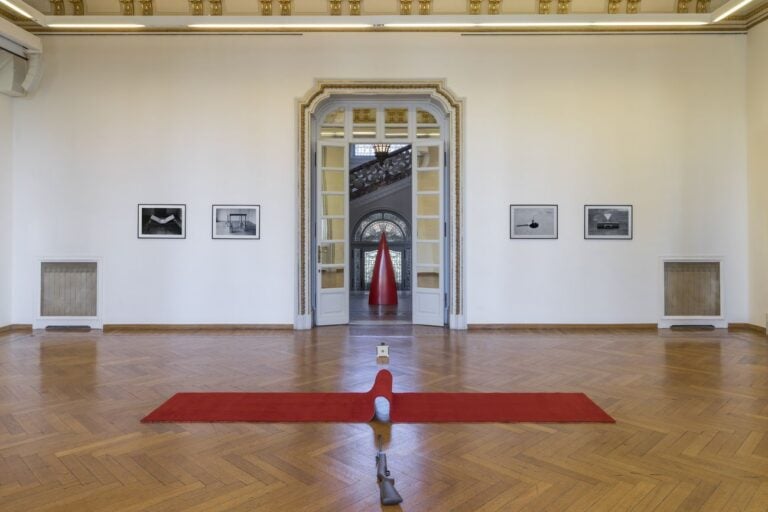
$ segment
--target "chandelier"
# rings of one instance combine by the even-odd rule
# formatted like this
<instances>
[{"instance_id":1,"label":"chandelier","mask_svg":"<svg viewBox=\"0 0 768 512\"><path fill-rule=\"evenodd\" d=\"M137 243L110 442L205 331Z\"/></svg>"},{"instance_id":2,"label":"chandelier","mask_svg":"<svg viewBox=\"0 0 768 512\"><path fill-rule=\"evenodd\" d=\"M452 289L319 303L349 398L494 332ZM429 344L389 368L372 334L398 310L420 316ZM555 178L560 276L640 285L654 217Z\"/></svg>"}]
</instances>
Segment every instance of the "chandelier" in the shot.
<instances>
[{"instance_id":1,"label":"chandelier","mask_svg":"<svg viewBox=\"0 0 768 512\"><path fill-rule=\"evenodd\" d=\"M384 143L374 143L373 146L375 156L378 162L381 163L386 159L389 154L390 144Z\"/></svg>"}]
</instances>

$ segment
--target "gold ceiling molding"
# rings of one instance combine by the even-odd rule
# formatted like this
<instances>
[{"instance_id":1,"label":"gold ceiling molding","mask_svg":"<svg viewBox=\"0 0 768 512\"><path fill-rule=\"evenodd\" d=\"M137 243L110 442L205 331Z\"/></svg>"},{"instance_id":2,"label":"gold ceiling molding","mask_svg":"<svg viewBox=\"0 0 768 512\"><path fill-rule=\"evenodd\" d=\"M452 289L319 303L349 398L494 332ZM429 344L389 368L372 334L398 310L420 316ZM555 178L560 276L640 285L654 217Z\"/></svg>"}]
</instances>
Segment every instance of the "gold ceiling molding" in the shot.
<instances>
[{"instance_id":1,"label":"gold ceiling molding","mask_svg":"<svg viewBox=\"0 0 768 512\"><path fill-rule=\"evenodd\" d=\"M65 7L64 0L50 0L51 10L53 15L65 15Z\"/></svg>"},{"instance_id":2,"label":"gold ceiling molding","mask_svg":"<svg viewBox=\"0 0 768 512\"><path fill-rule=\"evenodd\" d=\"M130 16L135 14L134 9L135 9L134 0L119 0L121 10L121 14L124 15Z\"/></svg>"},{"instance_id":3,"label":"gold ceiling molding","mask_svg":"<svg viewBox=\"0 0 768 512\"><path fill-rule=\"evenodd\" d=\"M342 24L354 25L359 28L364 23L373 30L388 29L386 23L397 24L390 17L398 15L428 15L418 21L436 22L436 26L441 24L435 17L444 17L445 24L436 29L429 28L423 31L465 31L462 27L476 31L472 21L457 19L463 16L481 17L495 15L502 17L521 17L520 21L509 19L509 30L496 22L497 31L518 32L518 28L534 27L537 22L529 20L533 6L540 15L560 14L574 17L574 26L599 15L599 11L610 14L642 14L645 19L657 15L665 22L660 25L673 26L676 14L684 27L685 16L694 12L708 15L714 11L722 12L725 0L650 0L642 5L641 0L556 0L535 0L535 4L526 7L518 2L502 4L502 0L466 0L458 2L438 2L431 0L373 0L365 4L366 12L362 12L363 0L303 0L298 4L290 0L247 0L228 4L228 9L236 9L220 23L248 25L256 22L248 17L276 15L279 8L281 15L302 16L301 25L324 24L322 17L332 15L337 18L350 16L371 17L373 21L361 20L356 26L354 21L330 22L329 31L346 31ZM157 4L152 0L88 0L87 14L84 0L49 0L50 4L45 16L87 15L96 24L109 23L108 17L118 15L168 16L170 25L148 22L142 31L155 32L166 30L178 31L174 20L180 16L178 3L167 3L172 0L160 0ZM187 0L193 15L223 15L223 0ZM762 16L753 16L744 9L745 15L738 12L719 24L720 30L736 30L738 24L742 30ZM768 0L755 0L752 12L768 7ZM549 26L550 31L570 31L564 23L563 27ZM631 31L635 29L622 27L615 25L612 31ZM45 31L46 24L38 22L37 32ZM23 18L16 24L25 28L29 25ZM707 31L716 28L712 25L698 30ZM477 22L490 24L490 19ZM404 24L400 29L409 30Z\"/></svg>"},{"instance_id":4,"label":"gold ceiling molding","mask_svg":"<svg viewBox=\"0 0 768 512\"><path fill-rule=\"evenodd\" d=\"M751 29L755 26L767 20L768 20L768 2L757 7L748 13L743 19L746 23L747 27Z\"/></svg>"},{"instance_id":5,"label":"gold ceiling molding","mask_svg":"<svg viewBox=\"0 0 768 512\"><path fill-rule=\"evenodd\" d=\"M669 0L663 5L654 0L642 4L640 0L603 0L601 5L582 3L588 0L536 0L537 14L521 12L520 4L503 3L503 14L501 0L466 0L449 3L419 0L389 0L389 8L382 7L381 0L366 2L366 8L374 11L362 13L363 0L303 0L299 5L290 0L248 0L234 4L228 3L228 9L236 9L236 13L224 17L219 23L232 26L232 31L249 32L260 23L253 17L277 15L278 6L281 14L301 17L295 26L266 25L258 32L457 32L464 33L497 32L511 33L534 32L584 33L597 32L666 32L743 33L768 17L768 0L756 0L754 7L732 15L720 23L712 23L712 12L723 12L723 0ZM138 15L155 18L136 21L136 29L125 28L131 31L152 33L175 32L201 32L202 28L196 26L189 31L187 25L201 22L182 20L177 7L166 6L165 0L156 5L153 0L88 0L87 14L84 0L51 0L44 21L36 21L6 13L0 15L33 34L87 31L109 31L106 25L121 23L109 17ZM223 15L223 0L189 0L190 16ZM594 8L613 17L617 15L630 23L592 23L592 18L601 16ZM399 14L407 16L420 14L418 21L412 18L413 27L392 19ZM549 15L560 14L545 20L537 15ZM492 14L502 14L494 20L486 19ZM65 18L73 15L85 17L78 20ZM657 15L661 21L658 26L652 24ZM534 17L546 22L540 27ZM94 30L84 26L93 22ZM329 10L333 11L333 19L329 15Z\"/></svg>"},{"instance_id":6,"label":"gold ceiling molding","mask_svg":"<svg viewBox=\"0 0 768 512\"><path fill-rule=\"evenodd\" d=\"M73 15L81 16L85 14L85 9L83 0L70 0L71 5L72 3L73 9Z\"/></svg>"},{"instance_id":7,"label":"gold ceiling molding","mask_svg":"<svg viewBox=\"0 0 768 512\"><path fill-rule=\"evenodd\" d=\"M483 0L469 0L469 14L474 15L478 15L482 14L482 6ZM500 14L501 0L488 0L488 9L487 14L492 15L496 15Z\"/></svg>"}]
</instances>

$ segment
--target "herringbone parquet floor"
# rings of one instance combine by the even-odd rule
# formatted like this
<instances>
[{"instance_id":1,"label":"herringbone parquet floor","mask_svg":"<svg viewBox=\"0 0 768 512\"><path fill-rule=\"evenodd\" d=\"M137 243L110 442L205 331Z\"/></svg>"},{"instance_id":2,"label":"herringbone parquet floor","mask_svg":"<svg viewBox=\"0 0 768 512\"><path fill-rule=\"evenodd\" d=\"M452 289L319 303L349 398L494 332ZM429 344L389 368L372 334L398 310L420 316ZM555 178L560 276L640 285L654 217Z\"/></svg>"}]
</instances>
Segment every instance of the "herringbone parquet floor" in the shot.
<instances>
[{"instance_id":1,"label":"herringbone parquet floor","mask_svg":"<svg viewBox=\"0 0 768 512\"><path fill-rule=\"evenodd\" d=\"M400 325L396 328L333 327L302 332L146 334L58 333L13 334L0 337L0 509L4 511L379 511L374 463L376 432L384 432L390 467L407 511L768 511L768 343L764 336L746 332L657 333L653 331L454 332ZM138 420L175 392L208 390L293 391L365 391L377 370L374 347L382 340L390 343L396 391L583 391L618 420L616 424L472 424L393 425L391 431L369 424L143 424Z\"/></svg>"}]
</instances>

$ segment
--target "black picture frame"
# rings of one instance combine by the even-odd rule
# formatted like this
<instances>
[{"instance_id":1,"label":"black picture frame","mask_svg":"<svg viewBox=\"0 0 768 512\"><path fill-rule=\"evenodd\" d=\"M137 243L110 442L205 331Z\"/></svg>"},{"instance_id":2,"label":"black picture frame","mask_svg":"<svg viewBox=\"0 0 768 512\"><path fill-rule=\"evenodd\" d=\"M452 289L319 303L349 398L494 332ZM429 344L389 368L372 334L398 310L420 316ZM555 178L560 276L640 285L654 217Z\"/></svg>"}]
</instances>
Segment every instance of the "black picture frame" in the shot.
<instances>
[{"instance_id":1,"label":"black picture frame","mask_svg":"<svg viewBox=\"0 0 768 512\"><path fill-rule=\"evenodd\" d=\"M584 206L584 239L599 240L633 240L633 205L627 204L620 205L612 204L590 204Z\"/></svg>"},{"instance_id":2,"label":"black picture frame","mask_svg":"<svg viewBox=\"0 0 768 512\"><path fill-rule=\"evenodd\" d=\"M137 231L137 237L141 239L186 239L186 204L149 204L145 203L143 204L138 204Z\"/></svg>"},{"instance_id":3,"label":"black picture frame","mask_svg":"<svg viewBox=\"0 0 768 512\"><path fill-rule=\"evenodd\" d=\"M260 230L261 212L260 205L228 204L214 204L211 208L211 235L212 239L246 240L260 240L261 228Z\"/></svg>"},{"instance_id":4,"label":"black picture frame","mask_svg":"<svg viewBox=\"0 0 768 512\"><path fill-rule=\"evenodd\" d=\"M510 217L510 239L558 239L559 235L558 228L558 204L510 204L509 219Z\"/></svg>"}]
</instances>

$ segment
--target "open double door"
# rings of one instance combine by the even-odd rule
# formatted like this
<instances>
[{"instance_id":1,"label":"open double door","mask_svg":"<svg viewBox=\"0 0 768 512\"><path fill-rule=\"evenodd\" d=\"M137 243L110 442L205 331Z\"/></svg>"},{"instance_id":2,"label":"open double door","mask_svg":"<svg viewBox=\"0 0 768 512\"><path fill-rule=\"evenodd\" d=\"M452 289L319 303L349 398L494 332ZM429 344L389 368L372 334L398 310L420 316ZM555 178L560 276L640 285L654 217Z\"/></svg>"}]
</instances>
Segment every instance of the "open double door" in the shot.
<instances>
[{"instance_id":1,"label":"open double door","mask_svg":"<svg viewBox=\"0 0 768 512\"><path fill-rule=\"evenodd\" d=\"M349 324L350 257L349 194L349 148L347 142L317 142L316 222L316 284L315 325ZM413 324L443 326L445 322L445 241L446 237L444 183L444 154L442 141L420 141L412 144L412 237L413 243L412 318Z\"/></svg>"}]
</instances>

